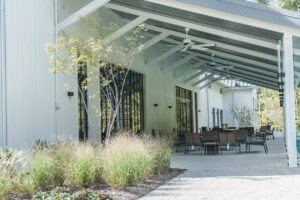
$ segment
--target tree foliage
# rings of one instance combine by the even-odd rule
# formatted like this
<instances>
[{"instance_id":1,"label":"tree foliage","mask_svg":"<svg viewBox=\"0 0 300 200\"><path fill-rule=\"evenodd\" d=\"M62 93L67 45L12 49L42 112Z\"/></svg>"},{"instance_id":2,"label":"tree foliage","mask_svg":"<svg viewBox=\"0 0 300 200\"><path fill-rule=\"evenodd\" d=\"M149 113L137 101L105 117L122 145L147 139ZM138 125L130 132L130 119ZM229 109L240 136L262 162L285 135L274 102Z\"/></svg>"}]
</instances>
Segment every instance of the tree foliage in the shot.
<instances>
[{"instance_id":1,"label":"tree foliage","mask_svg":"<svg viewBox=\"0 0 300 200\"><path fill-rule=\"evenodd\" d=\"M241 107L233 106L231 112L233 116L238 123L239 127L247 127L252 125L253 119L253 112L246 106Z\"/></svg>"},{"instance_id":2,"label":"tree foliage","mask_svg":"<svg viewBox=\"0 0 300 200\"><path fill-rule=\"evenodd\" d=\"M144 33L146 29L143 24L139 25L128 33L118 39L121 44L113 45L105 39L120 28L117 24L111 23L107 26L102 25L101 20L93 16L88 16L80 19L84 33L73 34L65 32L60 32L56 43L47 45L45 50L49 53L50 59L50 63L52 64L51 71L56 74L60 73L68 75L72 79L73 83L82 95L90 88L89 93L89 99L94 99L95 104L91 106L95 111L97 116L98 132L101 133L100 127L101 121L100 97L105 97L106 103L110 105L109 117L108 124L106 124L106 138L109 139L112 129L117 117L122 98L124 85L128 73L132 65L135 55L143 49L141 42L144 38ZM81 82L79 86L78 80L79 73L86 73L86 77ZM90 111L87 107L87 103L84 99L84 107L88 114L88 121L92 120L89 113ZM116 82L117 77L123 79ZM119 72L124 74L118 77Z\"/></svg>"},{"instance_id":3,"label":"tree foliage","mask_svg":"<svg viewBox=\"0 0 300 200\"><path fill-rule=\"evenodd\" d=\"M272 6L285 8L285 9L297 11L299 8L300 10L300 1L298 0L278 0L274 1L268 0L256 0L256 2L261 4L268 5Z\"/></svg>"},{"instance_id":4,"label":"tree foliage","mask_svg":"<svg viewBox=\"0 0 300 200\"><path fill-rule=\"evenodd\" d=\"M279 92L277 91L272 90L264 88L259 88L258 91L258 106L258 124L261 125L271 125L277 129L275 130L282 130L283 128L283 111L281 107L280 108L280 103Z\"/></svg>"}]
</instances>

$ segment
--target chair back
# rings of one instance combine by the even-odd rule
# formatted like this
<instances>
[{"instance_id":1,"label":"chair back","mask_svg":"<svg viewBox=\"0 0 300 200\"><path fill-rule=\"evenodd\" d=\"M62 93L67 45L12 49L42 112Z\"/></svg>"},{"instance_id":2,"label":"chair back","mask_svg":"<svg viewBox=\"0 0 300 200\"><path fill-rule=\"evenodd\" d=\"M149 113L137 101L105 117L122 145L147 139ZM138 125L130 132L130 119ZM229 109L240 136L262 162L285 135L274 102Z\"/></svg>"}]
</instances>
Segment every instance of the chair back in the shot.
<instances>
[{"instance_id":1,"label":"chair back","mask_svg":"<svg viewBox=\"0 0 300 200\"><path fill-rule=\"evenodd\" d=\"M193 145L193 134L191 133L185 133L184 136L185 141L184 142L185 145Z\"/></svg>"},{"instance_id":2,"label":"chair back","mask_svg":"<svg viewBox=\"0 0 300 200\"><path fill-rule=\"evenodd\" d=\"M204 132L206 132L207 131L207 127L201 127L201 131Z\"/></svg>"},{"instance_id":3,"label":"chair back","mask_svg":"<svg viewBox=\"0 0 300 200\"><path fill-rule=\"evenodd\" d=\"M193 136L193 145L199 146L200 144L201 146L201 134L199 133L194 133Z\"/></svg>"},{"instance_id":4,"label":"chair back","mask_svg":"<svg viewBox=\"0 0 300 200\"><path fill-rule=\"evenodd\" d=\"M252 135L254 132L254 127L243 127L238 130L240 130L244 131L244 130L248 132L248 135Z\"/></svg>"},{"instance_id":5,"label":"chair back","mask_svg":"<svg viewBox=\"0 0 300 200\"><path fill-rule=\"evenodd\" d=\"M219 133L219 145L227 145L228 143L228 134L226 133Z\"/></svg>"},{"instance_id":6,"label":"chair back","mask_svg":"<svg viewBox=\"0 0 300 200\"><path fill-rule=\"evenodd\" d=\"M218 132L212 131L207 132L209 131L203 133L203 141L210 142L214 142L218 141Z\"/></svg>"},{"instance_id":7,"label":"chair back","mask_svg":"<svg viewBox=\"0 0 300 200\"><path fill-rule=\"evenodd\" d=\"M233 145L236 144L236 134L232 133L228 133L227 135L228 139L228 143L229 145Z\"/></svg>"},{"instance_id":8,"label":"chair back","mask_svg":"<svg viewBox=\"0 0 300 200\"><path fill-rule=\"evenodd\" d=\"M238 143L242 142L246 142L247 141L248 131L246 130L241 130L237 132L236 135L236 142L240 142Z\"/></svg>"},{"instance_id":9,"label":"chair back","mask_svg":"<svg viewBox=\"0 0 300 200\"><path fill-rule=\"evenodd\" d=\"M268 130L268 126L261 126L260 128L260 132L266 132Z\"/></svg>"}]
</instances>

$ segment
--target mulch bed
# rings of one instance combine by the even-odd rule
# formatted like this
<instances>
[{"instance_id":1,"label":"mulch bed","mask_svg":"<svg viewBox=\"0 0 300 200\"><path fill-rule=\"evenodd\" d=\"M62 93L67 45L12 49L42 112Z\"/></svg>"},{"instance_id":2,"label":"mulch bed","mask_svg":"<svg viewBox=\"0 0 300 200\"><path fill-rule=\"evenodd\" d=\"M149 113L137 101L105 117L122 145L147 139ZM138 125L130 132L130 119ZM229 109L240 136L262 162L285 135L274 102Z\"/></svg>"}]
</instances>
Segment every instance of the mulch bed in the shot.
<instances>
[{"instance_id":1,"label":"mulch bed","mask_svg":"<svg viewBox=\"0 0 300 200\"><path fill-rule=\"evenodd\" d=\"M164 171L158 175L153 176L146 180L140 183L137 183L133 185L122 190L118 190L111 187L104 183L97 185L93 188L96 191L100 191L98 192L106 194L117 200L136 200L156 189L160 186L163 185L174 178L186 171L185 169L181 169L173 168L165 171Z\"/></svg>"},{"instance_id":2,"label":"mulch bed","mask_svg":"<svg viewBox=\"0 0 300 200\"><path fill-rule=\"evenodd\" d=\"M144 181L140 183L136 183L133 185L122 190L119 190L111 187L105 183L104 182L102 183L96 184L89 189L91 189L100 193L105 194L111 197L115 200L136 200L140 198L154 190L160 186L163 185L174 178L181 174L187 170L183 169L172 168L167 170L166 170L159 174L151 177ZM24 200L28 198L19 198L14 195L10 195L12 196L8 199L19 200L21 199ZM72 191L76 191L82 189L80 188L71 188L69 187Z\"/></svg>"}]
</instances>

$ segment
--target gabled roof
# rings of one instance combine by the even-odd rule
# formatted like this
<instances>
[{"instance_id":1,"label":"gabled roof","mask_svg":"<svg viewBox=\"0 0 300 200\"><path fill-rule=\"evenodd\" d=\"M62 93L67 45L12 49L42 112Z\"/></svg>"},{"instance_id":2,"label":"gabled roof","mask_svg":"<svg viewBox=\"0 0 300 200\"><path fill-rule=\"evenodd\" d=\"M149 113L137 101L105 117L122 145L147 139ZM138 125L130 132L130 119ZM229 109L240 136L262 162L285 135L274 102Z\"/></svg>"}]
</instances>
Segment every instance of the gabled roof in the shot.
<instances>
[{"instance_id":1,"label":"gabled roof","mask_svg":"<svg viewBox=\"0 0 300 200\"><path fill-rule=\"evenodd\" d=\"M234 14L242 16L256 19L272 23L291 27L296 28L300 28L300 12L292 11L284 9L271 7L251 2L243 0L178 0L178 1L187 3L208 8L217 10Z\"/></svg>"}]
</instances>

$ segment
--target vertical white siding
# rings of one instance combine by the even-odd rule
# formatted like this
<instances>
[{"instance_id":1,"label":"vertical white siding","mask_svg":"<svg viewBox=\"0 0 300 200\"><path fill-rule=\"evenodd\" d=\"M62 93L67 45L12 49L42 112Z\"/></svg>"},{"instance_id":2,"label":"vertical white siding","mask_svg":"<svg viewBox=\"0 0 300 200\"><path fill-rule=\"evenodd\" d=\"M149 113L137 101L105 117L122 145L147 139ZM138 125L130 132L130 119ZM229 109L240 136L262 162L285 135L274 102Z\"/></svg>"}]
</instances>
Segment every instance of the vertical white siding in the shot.
<instances>
[{"instance_id":1,"label":"vertical white siding","mask_svg":"<svg viewBox=\"0 0 300 200\"><path fill-rule=\"evenodd\" d=\"M7 1L7 65L8 97L8 146L21 148L32 145L35 140L40 139L53 139L55 136L54 117L55 113L54 104L54 77L49 71L50 68L48 58L44 50L46 43L53 43L55 27L54 24L54 0L28 0L24 1L16 0Z\"/></svg>"}]
</instances>

